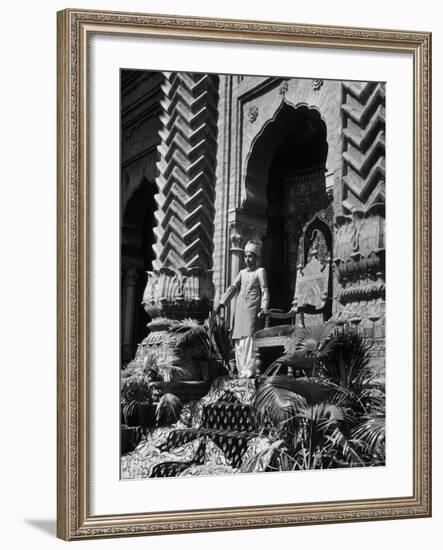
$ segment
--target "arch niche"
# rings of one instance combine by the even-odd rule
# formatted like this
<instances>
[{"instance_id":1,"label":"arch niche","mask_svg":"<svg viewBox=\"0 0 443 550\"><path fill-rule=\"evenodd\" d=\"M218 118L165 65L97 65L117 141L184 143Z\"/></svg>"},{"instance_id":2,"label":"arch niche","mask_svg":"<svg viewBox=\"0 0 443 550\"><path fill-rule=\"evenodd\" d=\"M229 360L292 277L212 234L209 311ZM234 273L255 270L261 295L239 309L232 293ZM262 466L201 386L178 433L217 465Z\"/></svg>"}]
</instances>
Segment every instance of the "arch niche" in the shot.
<instances>
[{"instance_id":1,"label":"arch niche","mask_svg":"<svg viewBox=\"0 0 443 550\"><path fill-rule=\"evenodd\" d=\"M298 261L302 261L303 252L302 235L304 225L317 213L326 207L328 200L326 192L325 172L328 149L326 125L318 110L304 105L293 106L284 100L275 115L264 127L253 143L246 163L245 192L242 210L265 221L266 231L263 237L263 249L262 262L267 271L271 298L271 307L286 310L290 308L293 298Z\"/></svg>"},{"instance_id":2,"label":"arch niche","mask_svg":"<svg viewBox=\"0 0 443 550\"><path fill-rule=\"evenodd\" d=\"M123 365L133 359L138 344L146 335L146 325L149 320L141 304L146 283L146 271L151 270L154 257L153 245L155 241L154 228L156 224L155 216L156 206L155 196L157 189L155 182L143 177L128 202L122 213L121 220L121 321L120 325L121 341L121 361Z\"/></svg>"}]
</instances>

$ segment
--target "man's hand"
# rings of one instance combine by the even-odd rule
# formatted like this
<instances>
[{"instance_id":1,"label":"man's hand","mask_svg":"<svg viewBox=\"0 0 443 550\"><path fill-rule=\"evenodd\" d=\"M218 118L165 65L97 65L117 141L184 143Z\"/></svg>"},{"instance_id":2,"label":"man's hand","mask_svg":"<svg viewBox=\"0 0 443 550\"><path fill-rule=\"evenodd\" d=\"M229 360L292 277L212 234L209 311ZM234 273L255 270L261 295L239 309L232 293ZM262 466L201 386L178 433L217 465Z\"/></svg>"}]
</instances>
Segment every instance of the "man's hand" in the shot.
<instances>
[{"instance_id":1,"label":"man's hand","mask_svg":"<svg viewBox=\"0 0 443 550\"><path fill-rule=\"evenodd\" d=\"M265 317L268 312L262 309L258 312L258 318L260 318L260 319Z\"/></svg>"},{"instance_id":2,"label":"man's hand","mask_svg":"<svg viewBox=\"0 0 443 550\"><path fill-rule=\"evenodd\" d=\"M223 304L219 303L215 306L214 310L214 314L216 315L219 315L221 311L221 309L225 307Z\"/></svg>"}]
</instances>

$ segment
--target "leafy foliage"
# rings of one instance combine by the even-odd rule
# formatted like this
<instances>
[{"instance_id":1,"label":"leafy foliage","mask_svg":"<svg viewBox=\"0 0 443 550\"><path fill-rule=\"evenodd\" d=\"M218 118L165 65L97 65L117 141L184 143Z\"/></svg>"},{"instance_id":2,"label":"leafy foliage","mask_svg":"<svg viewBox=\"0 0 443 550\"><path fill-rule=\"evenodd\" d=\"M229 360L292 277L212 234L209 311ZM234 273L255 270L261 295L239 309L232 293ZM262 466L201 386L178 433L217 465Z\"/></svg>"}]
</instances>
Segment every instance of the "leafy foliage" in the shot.
<instances>
[{"instance_id":1,"label":"leafy foliage","mask_svg":"<svg viewBox=\"0 0 443 550\"><path fill-rule=\"evenodd\" d=\"M185 319L177 323L171 328L171 332L176 335L175 344L177 348L182 349L188 347L197 346L201 348L203 354L210 360L219 359L230 374L233 375L229 362L232 345L230 338L228 329L223 319L218 316L211 314L209 318L202 325L196 319Z\"/></svg>"},{"instance_id":2,"label":"leafy foliage","mask_svg":"<svg viewBox=\"0 0 443 550\"><path fill-rule=\"evenodd\" d=\"M274 434L285 441L285 446L280 448L274 463L278 469L300 469L327 468L343 466L370 466L384 463L385 441L385 406L384 365L371 359L369 355L370 345L357 331L335 331L332 323L295 330L284 354L268 368L258 387L253 405L258 415ZM309 377L294 378L286 376L265 376L277 371L280 366L291 366L310 373Z\"/></svg>"},{"instance_id":3,"label":"leafy foliage","mask_svg":"<svg viewBox=\"0 0 443 550\"><path fill-rule=\"evenodd\" d=\"M121 404L124 417L127 418L136 412L140 412L141 406L152 404L153 398L148 379L142 375L133 375L130 377L123 381L121 389Z\"/></svg>"},{"instance_id":4,"label":"leafy foliage","mask_svg":"<svg viewBox=\"0 0 443 550\"><path fill-rule=\"evenodd\" d=\"M264 373L264 376L277 372L280 366L301 370L314 376L319 364L327 357L334 345L333 340L330 338L335 326L332 322L312 327L302 328L296 328L292 334L285 348L285 353L273 362Z\"/></svg>"},{"instance_id":5,"label":"leafy foliage","mask_svg":"<svg viewBox=\"0 0 443 550\"><path fill-rule=\"evenodd\" d=\"M171 424L177 422L179 418L183 405L182 401L175 395L171 393L167 393L162 395L157 405L156 410L155 417L158 424L162 423L167 424Z\"/></svg>"}]
</instances>

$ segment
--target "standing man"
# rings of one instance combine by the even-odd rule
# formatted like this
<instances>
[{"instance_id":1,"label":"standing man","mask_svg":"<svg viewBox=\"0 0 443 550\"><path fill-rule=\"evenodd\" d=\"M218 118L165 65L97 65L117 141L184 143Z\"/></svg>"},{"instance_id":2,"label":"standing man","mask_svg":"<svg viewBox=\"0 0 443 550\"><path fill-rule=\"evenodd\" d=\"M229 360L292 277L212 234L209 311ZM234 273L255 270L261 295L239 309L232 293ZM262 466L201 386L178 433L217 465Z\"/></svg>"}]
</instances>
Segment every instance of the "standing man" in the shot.
<instances>
[{"instance_id":1,"label":"standing man","mask_svg":"<svg viewBox=\"0 0 443 550\"><path fill-rule=\"evenodd\" d=\"M249 241L245 247L244 256L246 268L241 270L233 283L226 291L215 309L215 313L219 313L221 308L225 306L237 294L232 336L235 346L235 354L237 369L240 378L253 378L255 374L254 365L254 359L252 351L254 332L260 328L258 320L263 318L269 307L269 294L265 269L257 266L260 254L260 248L258 244Z\"/></svg>"}]
</instances>

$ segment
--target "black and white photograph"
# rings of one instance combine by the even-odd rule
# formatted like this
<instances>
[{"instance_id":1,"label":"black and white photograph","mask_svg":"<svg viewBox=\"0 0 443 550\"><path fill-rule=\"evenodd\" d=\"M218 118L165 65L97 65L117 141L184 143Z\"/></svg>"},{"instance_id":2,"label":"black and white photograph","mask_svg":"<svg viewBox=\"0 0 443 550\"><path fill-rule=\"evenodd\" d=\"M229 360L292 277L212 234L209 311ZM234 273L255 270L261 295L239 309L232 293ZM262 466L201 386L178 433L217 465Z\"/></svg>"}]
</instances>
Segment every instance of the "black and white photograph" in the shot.
<instances>
[{"instance_id":1,"label":"black and white photograph","mask_svg":"<svg viewBox=\"0 0 443 550\"><path fill-rule=\"evenodd\" d=\"M121 157L120 224L121 294L120 299L121 377L121 479L129 479L384 466L385 453L385 83L262 76L120 70L120 117Z\"/></svg>"}]
</instances>

